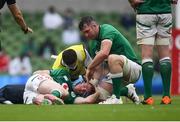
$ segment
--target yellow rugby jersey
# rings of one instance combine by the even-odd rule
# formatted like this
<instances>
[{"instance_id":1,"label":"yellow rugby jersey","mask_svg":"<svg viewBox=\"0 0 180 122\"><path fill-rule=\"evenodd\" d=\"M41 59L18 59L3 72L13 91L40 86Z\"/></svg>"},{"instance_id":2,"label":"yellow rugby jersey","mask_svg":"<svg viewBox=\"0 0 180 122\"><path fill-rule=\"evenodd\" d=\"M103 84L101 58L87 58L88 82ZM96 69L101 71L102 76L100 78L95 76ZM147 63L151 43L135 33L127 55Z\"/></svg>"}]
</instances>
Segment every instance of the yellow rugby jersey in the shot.
<instances>
[{"instance_id":1,"label":"yellow rugby jersey","mask_svg":"<svg viewBox=\"0 0 180 122\"><path fill-rule=\"evenodd\" d=\"M71 49L72 49L76 52L78 61L77 62L77 68L73 70L70 70L71 79L74 80L78 78L80 74L81 75L85 74L85 68L87 67L85 61L87 60L88 56L87 57L87 52L82 44L78 45L74 45L69 47L70 48L68 48L64 50ZM62 56L63 50L58 56L55 61L53 65L52 69L58 69L64 67L65 67L62 63Z\"/></svg>"}]
</instances>

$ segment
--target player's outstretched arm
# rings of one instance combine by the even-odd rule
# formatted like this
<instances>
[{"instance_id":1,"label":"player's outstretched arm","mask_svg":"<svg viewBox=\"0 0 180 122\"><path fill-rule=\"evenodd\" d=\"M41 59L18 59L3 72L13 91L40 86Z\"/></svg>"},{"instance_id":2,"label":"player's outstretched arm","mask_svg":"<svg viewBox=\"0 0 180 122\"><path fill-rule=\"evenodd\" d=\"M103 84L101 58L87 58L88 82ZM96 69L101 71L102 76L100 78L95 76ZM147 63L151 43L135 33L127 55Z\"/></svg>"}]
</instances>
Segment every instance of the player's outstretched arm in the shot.
<instances>
[{"instance_id":1,"label":"player's outstretched arm","mask_svg":"<svg viewBox=\"0 0 180 122\"><path fill-rule=\"evenodd\" d=\"M15 20L21 28L25 34L30 33L34 32L33 31L31 28L26 25L25 21L21 12L16 3L14 4L8 5L9 8Z\"/></svg>"}]
</instances>

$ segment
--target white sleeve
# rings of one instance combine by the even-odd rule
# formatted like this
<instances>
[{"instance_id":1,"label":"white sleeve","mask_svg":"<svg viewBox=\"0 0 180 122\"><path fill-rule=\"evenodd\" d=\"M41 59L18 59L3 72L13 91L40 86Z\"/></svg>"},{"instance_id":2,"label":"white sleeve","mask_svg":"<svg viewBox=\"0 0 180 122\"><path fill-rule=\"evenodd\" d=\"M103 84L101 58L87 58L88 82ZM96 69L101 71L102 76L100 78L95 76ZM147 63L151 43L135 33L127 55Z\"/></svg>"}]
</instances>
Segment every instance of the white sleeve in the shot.
<instances>
[{"instance_id":1,"label":"white sleeve","mask_svg":"<svg viewBox=\"0 0 180 122\"><path fill-rule=\"evenodd\" d=\"M87 50L85 48L86 58L84 64L86 67L92 62L92 59L89 54Z\"/></svg>"}]
</instances>

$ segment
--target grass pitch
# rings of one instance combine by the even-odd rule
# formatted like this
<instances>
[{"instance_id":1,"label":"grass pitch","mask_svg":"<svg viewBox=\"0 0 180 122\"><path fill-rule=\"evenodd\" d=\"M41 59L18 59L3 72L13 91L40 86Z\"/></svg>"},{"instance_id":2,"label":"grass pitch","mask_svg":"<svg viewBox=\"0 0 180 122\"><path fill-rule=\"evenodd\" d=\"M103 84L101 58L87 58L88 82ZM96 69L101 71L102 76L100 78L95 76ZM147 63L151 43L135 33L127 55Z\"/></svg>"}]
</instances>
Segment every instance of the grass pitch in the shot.
<instances>
[{"instance_id":1,"label":"grass pitch","mask_svg":"<svg viewBox=\"0 0 180 122\"><path fill-rule=\"evenodd\" d=\"M161 99L161 97L157 96L153 98L155 98L155 103L153 106L145 105L137 105L127 102L126 102L122 105L100 105L96 104L82 105L56 105L52 106L46 105L42 106L28 105L0 105L0 120L4 120L29 121L37 120L46 121L60 120L67 121L65 120L71 121L75 120L77 121L81 120L86 121L111 121L118 120L116 121L123 120L133 120L135 121L142 120L146 121L147 120L151 121L156 120L160 121L165 120L180 120L180 96L176 96L172 97L173 100L171 105L161 105L159 104Z\"/></svg>"}]
</instances>

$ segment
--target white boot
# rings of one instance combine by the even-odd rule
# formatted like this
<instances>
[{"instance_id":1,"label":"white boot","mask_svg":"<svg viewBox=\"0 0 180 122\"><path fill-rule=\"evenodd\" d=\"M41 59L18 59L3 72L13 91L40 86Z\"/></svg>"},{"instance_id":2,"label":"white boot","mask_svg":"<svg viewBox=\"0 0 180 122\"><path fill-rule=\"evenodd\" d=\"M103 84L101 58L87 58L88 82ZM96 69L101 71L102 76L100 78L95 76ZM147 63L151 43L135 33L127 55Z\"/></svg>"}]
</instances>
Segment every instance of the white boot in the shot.
<instances>
[{"instance_id":1,"label":"white boot","mask_svg":"<svg viewBox=\"0 0 180 122\"><path fill-rule=\"evenodd\" d=\"M128 96L127 97L136 104L139 104L140 102L140 100L135 90L134 84L130 84L126 86L128 89Z\"/></svg>"}]
</instances>

